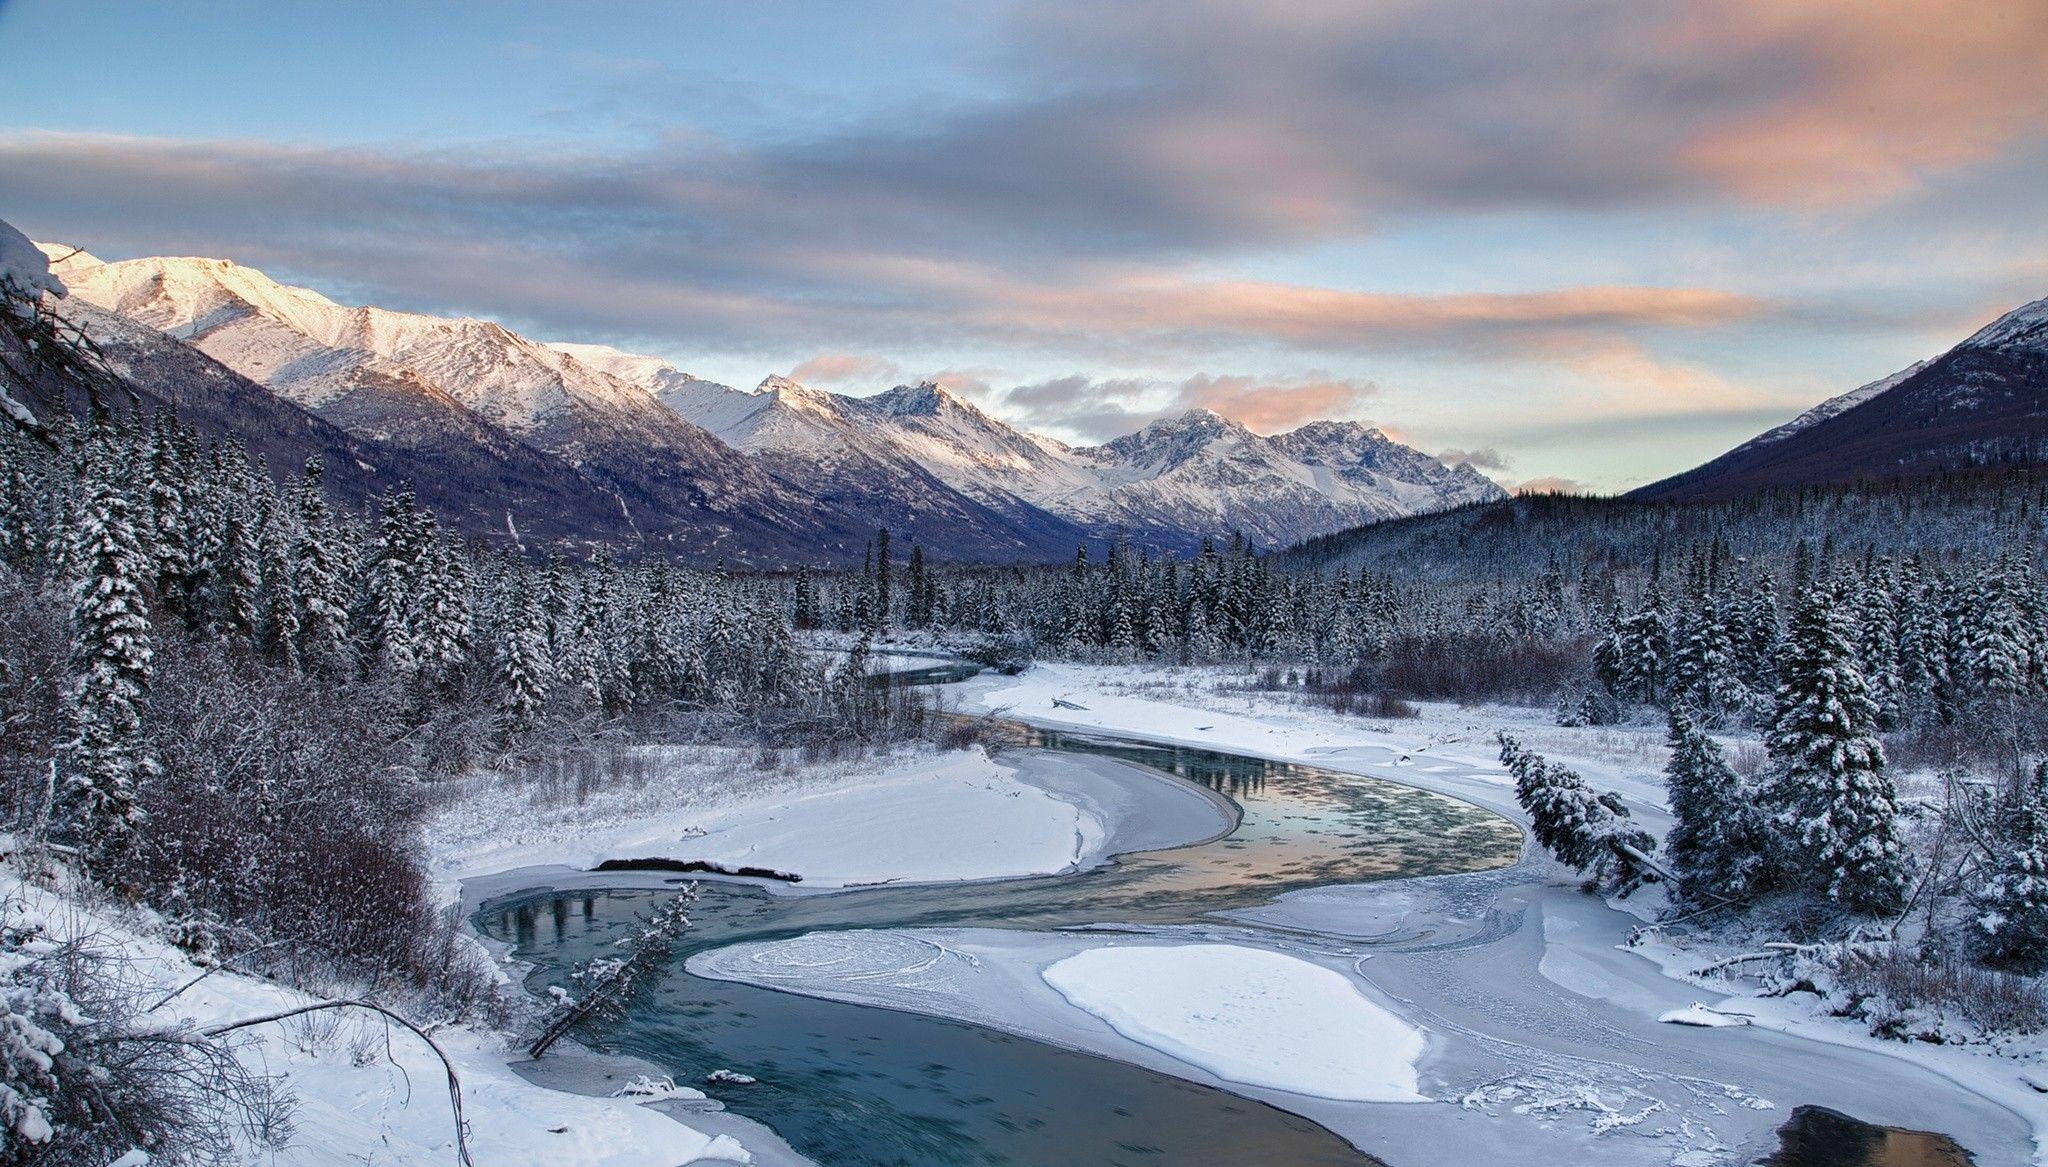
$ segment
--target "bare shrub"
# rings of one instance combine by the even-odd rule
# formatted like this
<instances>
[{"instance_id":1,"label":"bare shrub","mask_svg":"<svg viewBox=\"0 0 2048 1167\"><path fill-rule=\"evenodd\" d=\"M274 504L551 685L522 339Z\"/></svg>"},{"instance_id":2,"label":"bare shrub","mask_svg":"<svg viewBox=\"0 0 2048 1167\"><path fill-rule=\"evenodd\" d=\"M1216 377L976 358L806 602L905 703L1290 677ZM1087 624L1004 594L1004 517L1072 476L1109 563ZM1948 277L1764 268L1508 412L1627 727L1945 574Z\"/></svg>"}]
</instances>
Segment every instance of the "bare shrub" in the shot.
<instances>
[{"instance_id":1,"label":"bare shrub","mask_svg":"<svg viewBox=\"0 0 2048 1167\"><path fill-rule=\"evenodd\" d=\"M1405 635L1390 640L1382 657L1368 666L1373 684L1406 698L1463 702L1500 701L1545 705L1560 688L1578 682L1590 652L1590 637L1552 639L1529 636L1507 637L1483 633L1472 634L1452 633L1433 635Z\"/></svg>"},{"instance_id":2,"label":"bare shrub","mask_svg":"<svg viewBox=\"0 0 2048 1167\"><path fill-rule=\"evenodd\" d=\"M229 1045L166 1030L153 1012L160 998L151 981L136 970L118 944L94 934L58 938L10 922L0 943L9 952L6 1001L0 1008L15 1033L23 1021L62 1041L33 1087L46 1106L51 1129L43 1139L9 1139L3 1161L28 1167L110 1162L137 1148L151 1153L152 1161L207 1165L244 1163L259 1149L281 1147L291 1138L290 1103L271 1079L246 1067Z\"/></svg>"},{"instance_id":3,"label":"bare shrub","mask_svg":"<svg viewBox=\"0 0 2048 1167\"><path fill-rule=\"evenodd\" d=\"M1879 1011L1872 1019L1876 1028L1896 1027L1900 1014L1916 1009L1955 1014L1988 1033L2036 1033L2048 1028L2048 990L2039 979L1993 970L1950 958L1925 958L1900 945L1847 946L1831 964L1837 986L1868 1013L1874 1001Z\"/></svg>"}]
</instances>

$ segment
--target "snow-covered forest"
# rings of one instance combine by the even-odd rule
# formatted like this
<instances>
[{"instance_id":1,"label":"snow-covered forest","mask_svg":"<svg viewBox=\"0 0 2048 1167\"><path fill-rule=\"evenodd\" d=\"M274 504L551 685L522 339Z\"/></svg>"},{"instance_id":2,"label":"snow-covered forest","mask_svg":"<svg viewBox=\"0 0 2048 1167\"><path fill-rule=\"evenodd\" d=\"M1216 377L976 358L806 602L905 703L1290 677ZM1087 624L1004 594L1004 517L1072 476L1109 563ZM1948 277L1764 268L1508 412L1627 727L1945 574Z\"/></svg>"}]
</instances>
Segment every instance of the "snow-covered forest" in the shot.
<instances>
[{"instance_id":1,"label":"snow-covered forest","mask_svg":"<svg viewBox=\"0 0 2048 1167\"><path fill-rule=\"evenodd\" d=\"M765 581L595 556L584 563L482 550L451 535L403 489L390 492L370 515L339 513L323 491L319 463L283 475L160 414L119 409L118 385L99 379L90 350L10 309L10 362L56 362L77 375L86 420L16 423L0 438L0 806L7 852L26 875L41 872L79 903L146 905L178 948L209 968L235 964L326 996L367 992L448 1018L501 1010L490 971L429 886L418 830L439 805L438 782L485 764L516 765L616 742L715 740L838 755L922 732L925 712L916 697L867 685L861 652L834 667L798 645L780 589ZM213 1033L167 1029L129 983L120 949L52 927L17 898L0 940L7 1038L0 1050L0 1134L6 1162L101 1163L143 1148L167 1161L231 1161L276 1133L283 1111L262 1075L245 1070Z\"/></svg>"}]
</instances>

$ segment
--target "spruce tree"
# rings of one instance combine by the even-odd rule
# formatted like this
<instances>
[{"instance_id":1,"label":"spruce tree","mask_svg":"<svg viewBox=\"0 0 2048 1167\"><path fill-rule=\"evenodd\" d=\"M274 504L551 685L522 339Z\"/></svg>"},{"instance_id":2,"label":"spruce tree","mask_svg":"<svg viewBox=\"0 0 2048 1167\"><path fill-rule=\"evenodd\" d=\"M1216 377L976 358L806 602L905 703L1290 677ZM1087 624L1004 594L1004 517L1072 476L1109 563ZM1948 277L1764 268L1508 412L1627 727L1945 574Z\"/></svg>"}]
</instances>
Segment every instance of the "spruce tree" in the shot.
<instances>
[{"instance_id":1,"label":"spruce tree","mask_svg":"<svg viewBox=\"0 0 2048 1167\"><path fill-rule=\"evenodd\" d=\"M1788 877L1820 891L1856 913L1877 914L1896 910L1904 894L1909 864L1898 834L1896 801L1877 736L1877 709L1854 659L1853 632L1830 591L1816 585L1803 596L1783 658L1774 720L1767 741L1776 772L1767 795L1775 827L1784 842Z\"/></svg>"},{"instance_id":2,"label":"spruce tree","mask_svg":"<svg viewBox=\"0 0 2048 1167\"><path fill-rule=\"evenodd\" d=\"M2030 781L1997 822L1982 882L1971 898L1975 914L1971 921L1979 953L1987 962L2034 974L2048 968L2048 760L2037 764Z\"/></svg>"},{"instance_id":3,"label":"spruce tree","mask_svg":"<svg viewBox=\"0 0 2048 1167\"><path fill-rule=\"evenodd\" d=\"M74 679L66 697L73 731L65 750L68 759L59 804L69 832L95 861L109 867L119 865L132 850L143 814L137 804L137 786L154 775L158 766L147 750L144 719L153 667L153 650L144 582L149 570L132 518L129 502L116 483L110 452L101 449L89 472L77 536L81 572L74 587L71 620L71 657Z\"/></svg>"},{"instance_id":4,"label":"spruce tree","mask_svg":"<svg viewBox=\"0 0 2048 1167\"><path fill-rule=\"evenodd\" d=\"M1668 714L1670 757L1665 769L1667 797L1674 821L1664 845L1687 895L1702 900L1740 898L1759 888L1766 870L1770 837L1747 784L1729 767L1718 744L1683 709L1674 707Z\"/></svg>"},{"instance_id":5,"label":"spruce tree","mask_svg":"<svg viewBox=\"0 0 2048 1167\"><path fill-rule=\"evenodd\" d=\"M1575 771L1552 765L1505 733L1498 735L1502 762L1515 779L1517 800L1531 819L1531 829L1538 842L1564 864L1586 873L1594 884L1614 883L1624 890L1648 875L1637 856L1653 853L1657 840L1631 822L1629 812L1615 793L1593 791Z\"/></svg>"},{"instance_id":6,"label":"spruce tree","mask_svg":"<svg viewBox=\"0 0 2048 1167\"><path fill-rule=\"evenodd\" d=\"M554 668L546 630L547 619L543 604L527 588L520 586L509 605L507 633L501 651L501 708L510 729L516 732L532 729L541 718L554 682Z\"/></svg>"},{"instance_id":7,"label":"spruce tree","mask_svg":"<svg viewBox=\"0 0 2048 1167\"><path fill-rule=\"evenodd\" d=\"M323 466L317 457L309 461L295 493L297 511L296 540L290 549L299 659L308 672L331 679L347 675L355 664L348 628L349 588L343 576L343 560L331 515L321 485Z\"/></svg>"}]
</instances>

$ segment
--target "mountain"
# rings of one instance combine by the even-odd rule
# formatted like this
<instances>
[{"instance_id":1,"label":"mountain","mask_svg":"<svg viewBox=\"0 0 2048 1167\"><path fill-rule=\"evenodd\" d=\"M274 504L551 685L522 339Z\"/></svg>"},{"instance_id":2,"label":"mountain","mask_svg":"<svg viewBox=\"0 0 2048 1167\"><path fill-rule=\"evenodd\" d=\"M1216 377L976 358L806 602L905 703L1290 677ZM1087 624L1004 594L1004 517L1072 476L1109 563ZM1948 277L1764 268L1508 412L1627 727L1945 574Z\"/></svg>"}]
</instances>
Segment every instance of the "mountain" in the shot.
<instances>
[{"instance_id":1,"label":"mountain","mask_svg":"<svg viewBox=\"0 0 2048 1167\"><path fill-rule=\"evenodd\" d=\"M1661 499L1716 498L1768 488L1814 485L1943 472L2004 464L2033 464L2048 460L2048 298L2009 312L1947 352L1832 399L1697 468L1636 490L1634 497Z\"/></svg>"},{"instance_id":2,"label":"mountain","mask_svg":"<svg viewBox=\"0 0 2048 1167\"><path fill-rule=\"evenodd\" d=\"M1072 547L1076 536L1125 534L1148 544L1180 549L1197 545L1203 536L1239 530L1272 547L1367 522L1505 496L1499 487L1469 467L1451 468L1356 422L1318 422L1270 439L1205 409L1193 410L1102 446L1078 449L1010 427L936 382L901 386L868 398L843 397L773 376L750 394L701 383L662 399L729 443L792 474L834 483L875 481L878 467L893 471L887 481L932 479L1011 520L1032 539Z\"/></svg>"},{"instance_id":3,"label":"mountain","mask_svg":"<svg viewBox=\"0 0 2048 1167\"><path fill-rule=\"evenodd\" d=\"M1098 447L1075 452L1096 469L1100 486L1062 501L1077 512L1138 529L1240 530L1269 545L1284 546L1312 536L1410 514L1506 497L1502 488L1469 467L1451 467L1386 437L1382 431L1354 422L1321 421L1272 437L1263 437L1212 411L1198 408Z\"/></svg>"},{"instance_id":4,"label":"mountain","mask_svg":"<svg viewBox=\"0 0 2048 1167\"><path fill-rule=\"evenodd\" d=\"M174 408L182 421L210 435L234 435L281 476L294 475L311 457L321 458L329 492L345 505L364 507L390 486L409 483L423 502L454 527L493 542L541 546L556 542L586 542L619 526L617 497L596 483L565 469L559 461L508 439L491 440L486 429L476 443L423 450L365 439L291 402L173 337L76 299L61 306L64 317L85 330L99 346L111 371L136 393L145 409Z\"/></svg>"},{"instance_id":5,"label":"mountain","mask_svg":"<svg viewBox=\"0 0 2048 1167\"><path fill-rule=\"evenodd\" d=\"M665 361L596 344L539 343L490 321L346 305L227 260L168 256L108 262L68 246L43 245L70 293L65 309L114 342L130 376L195 420L256 434L279 466L316 452L363 467L365 498L401 468L432 504L474 535L631 543L684 559L764 566L848 562L880 526L942 558L995 562L1064 560L1080 542L1123 536L1158 549L1191 549L1205 537L1241 531L1270 547L1381 519L1502 496L1499 488L1470 468L1449 468L1358 423L1319 422L1272 438L1200 409L1098 447L1076 448L1013 428L934 381L902 386L865 398L828 393L776 376L747 392L685 373ZM259 408L246 391L254 384L293 410Z\"/></svg>"},{"instance_id":6,"label":"mountain","mask_svg":"<svg viewBox=\"0 0 2048 1167\"><path fill-rule=\"evenodd\" d=\"M554 459L553 474L608 493L616 516L595 526L594 537L657 543L665 552L703 561L722 556L741 562L782 563L855 554L870 532L863 524L768 476L758 466L665 406L640 386L487 321L339 305L319 293L278 283L261 272L221 259L161 257L102 263L70 257L60 267L72 298L166 333L365 440L479 468L528 460L513 446ZM514 486L532 478L522 474L508 481L486 476L478 485ZM50 246L53 259L71 249Z\"/></svg>"}]
</instances>

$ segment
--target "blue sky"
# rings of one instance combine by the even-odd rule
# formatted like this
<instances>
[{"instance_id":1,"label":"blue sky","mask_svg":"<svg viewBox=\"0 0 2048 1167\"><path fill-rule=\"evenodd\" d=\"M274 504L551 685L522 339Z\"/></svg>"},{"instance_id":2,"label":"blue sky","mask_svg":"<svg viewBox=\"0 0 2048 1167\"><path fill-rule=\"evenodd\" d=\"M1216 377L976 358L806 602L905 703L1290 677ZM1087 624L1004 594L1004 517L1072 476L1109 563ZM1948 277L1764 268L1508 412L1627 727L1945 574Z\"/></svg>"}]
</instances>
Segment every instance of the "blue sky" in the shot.
<instances>
[{"instance_id":1,"label":"blue sky","mask_svg":"<svg viewBox=\"0 0 2048 1167\"><path fill-rule=\"evenodd\" d=\"M1615 490L1686 467L1819 400L1941 349L2006 308L2048 293L2048 9L2031 0L1957 8L1927 0L1727 0L1631 4L1164 0L925 3L299 4L0 2L0 71L16 95L0 118L0 218L114 259L143 254L225 255L346 300L492 317L544 338L615 342L733 384L794 370L848 393L938 374L1001 415L1070 440L1094 440L1187 405L1211 405L1269 431L1325 415L1375 421L1432 453L1463 452L1506 483L1552 479Z\"/></svg>"}]
</instances>

